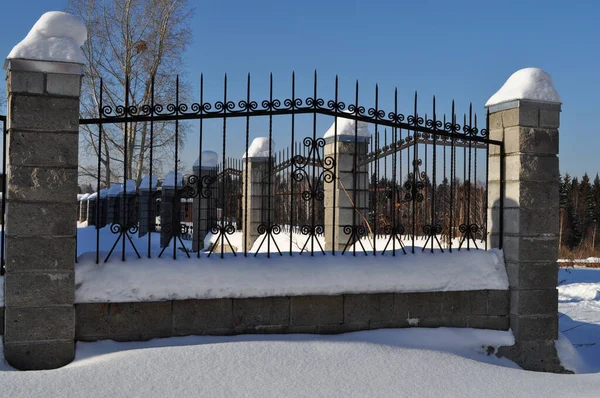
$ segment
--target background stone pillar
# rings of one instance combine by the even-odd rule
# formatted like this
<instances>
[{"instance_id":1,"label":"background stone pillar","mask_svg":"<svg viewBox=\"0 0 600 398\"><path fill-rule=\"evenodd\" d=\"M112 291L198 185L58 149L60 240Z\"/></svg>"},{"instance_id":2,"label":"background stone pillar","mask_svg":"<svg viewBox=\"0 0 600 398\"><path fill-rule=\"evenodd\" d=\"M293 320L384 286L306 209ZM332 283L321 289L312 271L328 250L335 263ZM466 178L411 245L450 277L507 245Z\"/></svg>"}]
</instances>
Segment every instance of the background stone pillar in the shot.
<instances>
[{"instance_id":1,"label":"background stone pillar","mask_svg":"<svg viewBox=\"0 0 600 398\"><path fill-rule=\"evenodd\" d=\"M324 184L325 238L325 250L343 251L352 235L343 230L345 226L366 226L361 214L368 219L368 166L359 166L356 173L356 179L354 179L354 156L356 150L357 162L366 156L368 147L368 138L359 136L356 147L354 135L338 135L337 140L337 164L335 170L335 182ZM336 147L336 142L333 137L327 137L324 154L333 158ZM357 239L355 235L351 240L347 250L349 250L352 243ZM356 203L352 206L355 195Z\"/></svg>"},{"instance_id":2,"label":"background stone pillar","mask_svg":"<svg viewBox=\"0 0 600 398\"><path fill-rule=\"evenodd\" d=\"M204 249L204 239L213 227L217 225L217 210L215 202L217 195L216 166L204 166L194 165L193 170L195 175L199 177L198 186L200 190L193 201L193 228L194 232L193 239L193 252ZM207 184L210 180L212 184Z\"/></svg>"},{"instance_id":3,"label":"background stone pillar","mask_svg":"<svg viewBox=\"0 0 600 398\"><path fill-rule=\"evenodd\" d=\"M75 312L74 307L74 265L76 254L76 227L77 213L79 100L82 70L82 65L65 63L11 59L6 62L8 105L8 188L6 224L5 328L4 351L6 360L13 366L21 370L55 368L68 364L74 357Z\"/></svg>"},{"instance_id":4,"label":"background stone pillar","mask_svg":"<svg viewBox=\"0 0 600 398\"><path fill-rule=\"evenodd\" d=\"M499 349L499 355L506 356L528 370L559 372L564 371L558 359L554 343L558 336L558 304L557 277L558 273L559 189L558 131L561 103L524 98L488 105L490 138L504 142L504 154L497 148L490 147L490 156L488 224L492 226L488 239L491 247L497 247L499 242L499 222L502 205L503 217L503 249L510 286L510 325L515 337L516 345ZM504 189L504 202L499 201L502 184ZM501 161L504 165L504 176L501 176ZM544 71L540 71L551 82L550 78ZM540 83L533 80L531 84Z\"/></svg>"},{"instance_id":5,"label":"background stone pillar","mask_svg":"<svg viewBox=\"0 0 600 398\"><path fill-rule=\"evenodd\" d=\"M268 209L269 201L272 199L270 219L272 225L275 221L274 204L274 176L271 180L271 184L269 185L268 177L269 169L269 162L271 162L271 170L273 170L274 157L249 157L247 168L246 165L246 158L242 159L242 205L243 241L248 252L251 250L253 245L260 235L257 228L262 224L268 225L269 215ZM248 187L245 187L247 177ZM243 252L244 247L238 249Z\"/></svg>"}]
</instances>

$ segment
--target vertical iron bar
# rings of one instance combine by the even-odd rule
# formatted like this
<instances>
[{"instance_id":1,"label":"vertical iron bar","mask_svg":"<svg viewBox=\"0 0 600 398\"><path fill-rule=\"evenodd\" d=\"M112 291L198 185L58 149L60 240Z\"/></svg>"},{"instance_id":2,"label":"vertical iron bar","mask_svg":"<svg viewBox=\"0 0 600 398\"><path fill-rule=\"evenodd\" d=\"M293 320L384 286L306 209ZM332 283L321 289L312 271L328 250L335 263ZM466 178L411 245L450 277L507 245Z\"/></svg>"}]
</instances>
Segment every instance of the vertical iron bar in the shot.
<instances>
[{"instance_id":1,"label":"vertical iron bar","mask_svg":"<svg viewBox=\"0 0 600 398\"><path fill-rule=\"evenodd\" d=\"M467 197L467 237L471 237L471 194L471 177L472 155L472 142L473 141L469 140L469 145L468 168L468 174ZM472 136L472 102L469 109L469 135ZM470 239L467 238L467 250L470 250Z\"/></svg>"},{"instance_id":2,"label":"vertical iron bar","mask_svg":"<svg viewBox=\"0 0 600 398\"><path fill-rule=\"evenodd\" d=\"M147 247L148 254L148 258L151 258L151 241L152 231L149 227L153 224L151 219L152 213L153 215L152 209L155 208L155 202L153 202L153 193L152 189L153 181L153 144L154 134L153 125L154 121L153 120L155 112L155 76L153 75L151 79L151 95L150 118L150 145L149 168L149 178L148 211L148 249Z\"/></svg>"},{"instance_id":3,"label":"vertical iron bar","mask_svg":"<svg viewBox=\"0 0 600 398\"><path fill-rule=\"evenodd\" d=\"M122 236L122 261L126 261L126 240L125 236L127 233L127 228L125 216L126 208L126 195L125 197L126 190L128 159L128 147L129 143L128 130L128 122L124 121L124 148L123 179L123 197L121 207L122 209L121 220L117 220L122 224L120 233ZM125 104L124 115L126 119L129 112L129 94L130 76L126 75L125 94Z\"/></svg>"},{"instance_id":4,"label":"vertical iron bar","mask_svg":"<svg viewBox=\"0 0 600 398\"><path fill-rule=\"evenodd\" d=\"M199 110L200 114L199 127L199 142L198 175L198 180L197 184L198 192L197 191L199 205L198 208L198 214L193 216L197 218L198 231L196 231L198 249L197 254L197 258L200 258L201 251L204 246L204 242L200 242L201 232L201 225L202 203L205 202L209 202L210 198L203 202L202 197L203 193L202 169L202 160L203 138L203 112L204 108L203 93L203 74L201 74L200 81L200 106ZM206 217L207 230L213 226L208 226L209 217ZM206 210L208 214L208 208Z\"/></svg>"},{"instance_id":5,"label":"vertical iron bar","mask_svg":"<svg viewBox=\"0 0 600 398\"><path fill-rule=\"evenodd\" d=\"M317 154L318 148L316 144L317 115L317 114L315 111L313 114L313 140L311 145L313 145L312 154L312 175L309 181L309 186L312 179L312 183L311 206L312 206L311 213L311 231L309 236L311 241L311 256L314 256L314 241L316 238L316 234L313 233L317 231L316 230L315 198L318 187L318 183L315 171L315 167L316 159L318 158ZM317 72L315 69L314 74L314 85L313 89L314 101L317 101Z\"/></svg>"},{"instance_id":6,"label":"vertical iron bar","mask_svg":"<svg viewBox=\"0 0 600 398\"><path fill-rule=\"evenodd\" d=\"M413 201L412 226L412 253L415 254L415 243L416 221L416 214L417 190L416 183L417 185L418 171L418 134L417 129L418 123L417 100L418 102L417 92L415 92L414 99L414 126L413 159L413 176L412 197Z\"/></svg>"},{"instance_id":7,"label":"vertical iron bar","mask_svg":"<svg viewBox=\"0 0 600 398\"><path fill-rule=\"evenodd\" d=\"M431 230L434 235L436 232L435 226L436 196L437 183L436 174L437 148L436 146L437 136L434 132L437 130L436 99L434 95L433 100L433 131L434 129L433 138L433 148L432 171L432 176L433 180L432 183L431 224ZM431 243L431 254L434 250L434 240L432 236Z\"/></svg>"},{"instance_id":8,"label":"vertical iron bar","mask_svg":"<svg viewBox=\"0 0 600 398\"><path fill-rule=\"evenodd\" d=\"M244 222L243 226L244 242L244 257L247 257L248 249L246 236L250 233L248 223L248 164L249 152L248 154L249 146L249 128L250 116L249 116L251 109L250 100L251 78L250 72L247 76L247 106L245 137L245 153L246 155L244 161L245 161L244 186Z\"/></svg>"},{"instance_id":9,"label":"vertical iron bar","mask_svg":"<svg viewBox=\"0 0 600 398\"><path fill-rule=\"evenodd\" d=\"M489 158L490 154L489 151L490 145L489 141L490 137L489 122L489 108L486 111L486 130L488 135L487 137L488 141L486 143L486 157L485 155L486 160L485 191L486 192L485 197L485 203L486 209L488 208L489 200ZM488 244L488 240L487 235L493 232L489 230L490 226L488 223L487 210L485 216L485 223L486 227L485 230L486 234L485 245L485 250L489 250Z\"/></svg>"},{"instance_id":10,"label":"vertical iron bar","mask_svg":"<svg viewBox=\"0 0 600 398\"><path fill-rule=\"evenodd\" d=\"M221 249L221 258L225 257L224 256L224 249L225 237L226 229L224 224L225 206L224 207L225 199L225 180L226 158L226 136L227 122L226 118L227 110L227 73L224 76L224 89L223 112L222 149L222 159L221 182L221 198L220 202L221 208L221 215L220 219L221 227L221 243L220 241Z\"/></svg>"},{"instance_id":11,"label":"vertical iron bar","mask_svg":"<svg viewBox=\"0 0 600 398\"><path fill-rule=\"evenodd\" d=\"M378 113L379 109L378 98L378 84L376 84L375 91L375 128L376 136L375 134L376 143L374 171L375 177L375 182L374 187L375 191L374 200L374 211L373 234L373 255L376 256L377 224L377 203L379 194L378 190L379 186L379 161L378 157L379 145L379 134L378 125L377 121L379 116ZM384 165L385 163L385 157L384 159Z\"/></svg>"},{"instance_id":12,"label":"vertical iron bar","mask_svg":"<svg viewBox=\"0 0 600 398\"><path fill-rule=\"evenodd\" d=\"M401 145L398 141L397 131L397 127L393 127L393 142L395 146L393 154L392 165L392 178L393 182L392 189L393 189L392 196L392 227L391 231L392 237L392 256L395 257L396 253L396 233L399 232L396 228L398 223L396 217L396 204L398 193L397 181L396 168L398 153L401 149ZM394 95L394 113L398 118L398 93L397 88L395 88Z\"/></svg>"},{"instance_id":13,"label":"vertical iron bar","mask_svg":"<svg viewBox=\"0 0 600 398\"><path fill-rule=\"evenodd\" d=\"M294 218L294 171L295 141L295 114L292 112L291 119L291 153L290 164L291 168L290 181L290 219L289 223L290 227L289 236L289 255L292 256L293 240ZM295 98L295 72L292 72L292 76L291 105L294 110L296 106Z\"/></svg>"},{"instance_id":14,"label":"vertical iron bar","mask_svg":"<svg viewBox=\"0 0 600 398\"><path fill-rule=\"evenodd\" d=\"M500 146L500 150L501 154L499 161L500 161L500 200L499 207L500 205L499 224L499 249L503 249L503 234L504 228L503 221L504 207L505 185L505 150L504 141L502 141Z\"/></svg>"},{"instance_id":15,"label":"vertical iron bar","mask_svg":"<svg viewBox=\"0 0 600 398\"><path fill-rule=\"evenodd\" d=\"M359 84L357 79L356 83L355 94L355 118L354 123L355 125L353 163L353 203L354 207L353 216L353 224L352 233L355 234L354 238L359 239L361 238L358 233L356 222L356 212L358 208L356 192L356 188L358 177L357 159L358 141L358 118L357 116L359 112ZM353 244L353 256L356 256L356 240Z\"/></svg>"},{"instance_id":16,"label":"vertical iron bar","mask_svg":"<svg viewBox=\"0 0 600 398\"><path fill-rule=\"evenodd\" d=\"M96 223L96 264L100 263L99 262L100 240L100 232L99 228L100 220L100 212L99 214L100 206L101 168L102 144L102 117L104 112L103 107L103 80L101 77L100 82L99 109L98 137L98 175L97 182L96 205L95 213Z\"/></svg>"},{"instance_id":17,"label":"vertical iron bar","mask_svg":"<svg viewBox=\"0 0 600 398\"><path fill-rule=\"evenodd\" d=\"M451 129L452 133L451 142L451 159L450 163L451 168L450 175L450 218L449 223L450 227L449 240L450 241L449 248L449 252L452 252L454 229L454 218L453 220L454 212L454 201L455 197L454 193L455 185L455 135L457 131L456 125L455 103L453 99L451 110L452 113L451 118Z\"/></svg>"},{"instance_id":18,"label":"vertical iron bar","mask_svg":"<svg viewBox=\"0 0 600 398\"><path fill-rule=\"evenodd\" d=\"M179 210L181 203L181 199L177 193L179 180L178 175L178 155L179 125L179 121L177 117L175 120L175 158L174 181L173 209ZM180 229L180 214L176 214L175 216L177 220L176 225L172 226L172 230L171 230L173 242L173 259L177 258L176 252L177 244L177 239L179 235ZM176 77L176 99L175 114L179 116L179 74ZM175 206L176 200L179 201L178 206ZM177 231L175 231L175 227L177 227Z\"/></svg>"},{"instance_id":19,"label":"vertical iron bar","mask_svg":"<svg viewBox=\"0 0 600 398\"><path fill-rule=\"evenodd\" d=\"M333 171L334 177L332 182L333 184L333 200L332 213L333 211L332 220L332 228L331 232L332 236L332 254L334 257L336 252L335 245L336 219L336 212L337 180L337 172L338 162L337 158L338 140L338 118L337 114L339 111L339 92L338 88L339 82L338 75L336 75L335 82L335 97L336 111L334 117L334 139L333 143L334 151L334 162Z\"/></svg>"}]
</instances>

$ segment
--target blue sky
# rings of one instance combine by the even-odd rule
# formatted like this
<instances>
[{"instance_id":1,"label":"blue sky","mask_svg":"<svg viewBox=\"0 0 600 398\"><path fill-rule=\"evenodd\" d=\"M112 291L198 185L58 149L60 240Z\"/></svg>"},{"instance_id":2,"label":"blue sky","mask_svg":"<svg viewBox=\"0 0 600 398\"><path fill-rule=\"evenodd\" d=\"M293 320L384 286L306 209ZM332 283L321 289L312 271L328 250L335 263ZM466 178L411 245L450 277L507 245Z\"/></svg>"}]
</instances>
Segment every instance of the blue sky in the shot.
<instances>
[{"instance_id":1,"label":"blue sky","mask_svg":"<svg viewBox=\"0 0 600 398\"><path fill-rule=\"evenodd\" d=\"M193 42L186 54L186 63L180 71L196 91L200 73L205 75L207 98L212 101L220 99L223 74L229 75L229 98L243 99L246 75L249 71L253 78L253 98L266 99L269 73L273 72L277 95L282 99L289 93L290 72L296 71L300 95L310 95L312 72L318 70L322 98L331 99L333 78L338 74L343 98L350 102L355 80L359 79L366 104L371 106L375 83L379 83L382 107L390 110L393 88L399 87L401 112L411 113L410 99L417 89L423 105L430 103L432 95L436 94L439 103L446 104L455 99L461 112L468 110L469 101L482 115L484 103L514 71L524 67L540 67L550 73L563 100L560 148L561 169L576 175L599 172L600 129L594 119L600 110L600 5L597 1L515 0L492 2L458 0L450 1L308 0L297 2L274 0L231 0L209 2L191 1L197 8L192 22ZM0 53L5 55L24 37L40 15L47 11L64 9L67 1L49 0L27 0L19 2L3 2L0 29ZM192 158L196 145L191 143L184 151L184 158Z\"/></svg>"}]
</instances>

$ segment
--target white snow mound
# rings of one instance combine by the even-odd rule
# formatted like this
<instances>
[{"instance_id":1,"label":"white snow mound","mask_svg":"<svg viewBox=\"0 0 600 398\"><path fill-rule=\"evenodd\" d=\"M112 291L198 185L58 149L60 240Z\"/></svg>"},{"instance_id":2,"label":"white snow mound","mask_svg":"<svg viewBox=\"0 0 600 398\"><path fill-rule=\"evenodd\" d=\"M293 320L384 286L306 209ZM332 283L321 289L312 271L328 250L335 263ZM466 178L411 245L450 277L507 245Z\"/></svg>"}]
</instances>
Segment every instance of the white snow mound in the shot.
<instances>
[{"instance_id":1,"label":"white snow mound","mask_svg":"<svg viewBox=\"0 0 600 398\"><path fill-rule=\"evenodd\" d=\"M248 150L248 158L261 157L265 158L269 156L269 137L256 137L252 142ZM275 146L275 142L271 139L271 155L272 157L274 152ZM246 158L246 153L244 153L243 158Z\"/></svg>"},{"instance_id":2,"label":"white snow mound","mask_svg":"<svg viewBox=\"0 0 600 398\"><path fill-rule=\"evenodd\" d=\"M175 172L171 170L166 176L162 184L162 187L167 188L174 188L175 186L175 180L177 180L177 187L179 188L183 186L183 179L182 174L178 172L176 178L175 176Z\"/></svg>"},{"instance_id":3,"label":"white snow mound","mask_svg":"<svg viewBox=\"0 0 600 398\"><path fill-rule=\"evenodd\" d=\"M152 184L150 184L150 177L151 176L147 175L141 180L139 188L145 190L149 190L151 186L151 190L155 190L157 186L158 180L157 176L152 176Z\"/></svg>"},{"instance_id":4,"label":"white snow mound","mask_svg":"<svg viewBox=\"0 0 600 398\"><path fill-rule=\"evenodd\" d=\"M216 167L218 163L218 155L216 152L212 151L202 151L202 167ZM197 167L199 166L200 158L198 158L195 162L193 166L193 167Z\"/></svg>"},{"instance_id":5,"label":"white snow mound","mask_svg":"<svg viewBox=\"0 0 600 398\"><path fill-rule=\"evenodd\" d=\"M84 43L87 38L87 30L82 20L75 16L64 12L52 11L44 14L40 18L34 25L26 37L17 45L12 50L7 58L10 59L24 59L75 63L84 64L85 58L80 48Z\"/></svg>"},{"instance_id":6,"label":"white snow mound","mask_svg":"<svg viewBox=\"0 0 600 398\"><path fill-rule=\"evenodd\" d=\"M337 136L350 136L354 137L356 132L357 137L370 137L371 135L368 128L368 123L360 121L358 121L358 124L355 128L356 122L355 120L339 117L337 117ZM335 121L324 135L323 139L324 138L328 138L335 137L336 131L336 126ZM349 113L348 111L345 112Z\"/></svg>"},{"instance_id":7,"label":"white snow mound","mask_svg":"<svg viewBox=\"0 0 600 398\"><path fill-rule=\"evenodd\" d=\"M523 99L553 103L562 103L560 96L554 86L551 76L543 70L538 68L524 68L512 74L500 89L489 99L485 105L487 107L510 101Z\"/></svg>"}]
</instances>

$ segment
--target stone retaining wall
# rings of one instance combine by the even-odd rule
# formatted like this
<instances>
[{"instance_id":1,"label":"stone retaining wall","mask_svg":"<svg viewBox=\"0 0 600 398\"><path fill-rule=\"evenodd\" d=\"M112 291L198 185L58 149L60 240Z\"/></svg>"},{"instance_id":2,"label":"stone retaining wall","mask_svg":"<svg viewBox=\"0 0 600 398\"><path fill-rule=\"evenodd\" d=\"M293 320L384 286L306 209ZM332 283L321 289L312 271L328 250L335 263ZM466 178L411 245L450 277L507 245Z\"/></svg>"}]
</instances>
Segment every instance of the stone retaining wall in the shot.
<instances>
[{"instance_id":1,"label":"stone retaining wall","mask_svg":"<svg viewBox=\"0 0 600 398\"><path fill-rule=\"evenodd\" d=\"M307 296L163 301L159 302L105 303L76 304L76 339L83 341L110 339L118 341L133 341L164 337L192 335L223 335L269 333L287 334L292 333L308 333L333 334L380 328L429 327L468 327L501 330L509 330L509 291L491 290L474 291L411 293L355 294L331 296Z\"/></svg>"}]
</instances>

